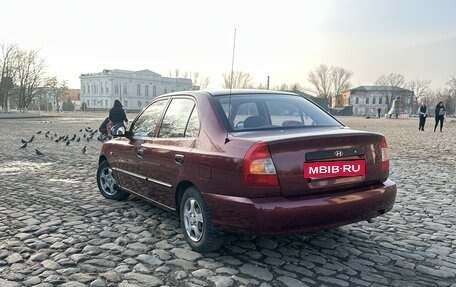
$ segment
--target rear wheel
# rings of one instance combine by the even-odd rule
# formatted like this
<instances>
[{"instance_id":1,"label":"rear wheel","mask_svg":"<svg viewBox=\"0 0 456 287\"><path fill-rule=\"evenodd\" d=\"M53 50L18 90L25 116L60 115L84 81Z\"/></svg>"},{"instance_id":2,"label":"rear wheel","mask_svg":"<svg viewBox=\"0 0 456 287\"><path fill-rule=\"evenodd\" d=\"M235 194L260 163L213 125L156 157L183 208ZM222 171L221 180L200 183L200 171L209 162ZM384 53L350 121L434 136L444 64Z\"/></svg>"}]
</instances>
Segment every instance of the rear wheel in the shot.
<instances>
[{"instance_id":1,"label":"rear wheel","mask_svg":"<svg viewBox=\"0 0 456 287\"><path fill-rule=\"evenodd\" d=\"M185 238L193 250L200 252L209 252L220 248L223 242L223 234L215 229L212 225L210 215L208 211L207 205L200 193L194 186L191 186L186 189L183 195L179 209L180 220L182 229L183 229Z\"/></svg>"},{"instance_id":2,"label":"rear wheel","mask_svg":"<svg viewBox=\"0 0 456 287\"><path fill-rule=\"evenodd\" d=\"M129 194L118 187L117 183L112 174L112 170L107 160L104 160L99 166L97 172L97 184L99 189L101 193L105 198L112 199L120 201L124 200L128 198Z\"/></svg>"}]
</instances>

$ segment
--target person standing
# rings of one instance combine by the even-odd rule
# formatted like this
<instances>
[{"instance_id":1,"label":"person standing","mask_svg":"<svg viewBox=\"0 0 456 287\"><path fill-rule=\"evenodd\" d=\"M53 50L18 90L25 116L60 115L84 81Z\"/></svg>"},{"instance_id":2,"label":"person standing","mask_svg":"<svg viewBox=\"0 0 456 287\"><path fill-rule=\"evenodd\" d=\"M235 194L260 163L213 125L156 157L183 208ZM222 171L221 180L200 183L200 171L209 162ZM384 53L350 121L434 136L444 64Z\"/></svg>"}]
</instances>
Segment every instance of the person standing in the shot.
<instances>
[{"instance_id":1,"label":"person standing","mask_svg":"<svg viewBox=\"0 0 456 287\"><path fill-rule=\"evenodd\" d=\"M381 108L379 107L377 110L377 118L380 119L381 112Z\"/></svg>"},{"instance_id":2,"label":"person standing","mask_svg":"<svg viewBox=\"0 0 456 287\"><path fill-rule=\"evenodd\" d=\"M426 123L427 112L427 108L424 102L421 102L421 104L419 110L419 129L420 131L424 131L425 121Z\"/></svg>"},{"instance_id":3,"label":"person standing","mask_svg":"<svg viewBox=\"0 0 456 287\"><path fill-rule=\"evenodd\" d=\"M443 128L444 116L446 111L444 105L442 101L441 101L436 105L435 112L435 123L434 132L435 132L437 127L439 124L440 122L440 131L441 133Z\"/></svg>"}]
</instances>

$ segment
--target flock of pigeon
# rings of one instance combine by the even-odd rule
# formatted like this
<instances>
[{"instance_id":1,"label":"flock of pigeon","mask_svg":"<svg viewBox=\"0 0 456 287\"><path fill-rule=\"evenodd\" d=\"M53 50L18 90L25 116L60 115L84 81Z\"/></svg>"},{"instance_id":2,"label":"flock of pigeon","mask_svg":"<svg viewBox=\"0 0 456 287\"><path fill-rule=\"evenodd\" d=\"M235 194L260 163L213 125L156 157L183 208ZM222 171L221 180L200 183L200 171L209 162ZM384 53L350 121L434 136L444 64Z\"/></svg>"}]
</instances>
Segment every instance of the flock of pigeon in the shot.
<instances>
[{"instance_id":1,"label":"flock of pigeon","mask_svg":"<svg viewBox=\"0 0 456 287\"><path fill-rule=\"evenodd\" d=\"M84 133L81 140L81 136L74 134L70 137L68 134L59 136L55 131L53 134L49 131L44 133L44 137L56 143L63 143L67 146L74 142L78 143L82 140L88 142L92 141L94 136L98 131L96 130L92 130L89 126L84 129L79 129L79 133L85 132ZM22 144L18 149L27 149L32 142L33 142L35 138L35 134L33 134L29 140L20 139ZM34 148L36 155L41 156L46 155L38 149ZM87 150L86 144L81 150L82 154L85 154ZM42 131L37 131L36 135L42 134ZM100 140L100 137L97 139Z\"/></svg>"}]
</instances>

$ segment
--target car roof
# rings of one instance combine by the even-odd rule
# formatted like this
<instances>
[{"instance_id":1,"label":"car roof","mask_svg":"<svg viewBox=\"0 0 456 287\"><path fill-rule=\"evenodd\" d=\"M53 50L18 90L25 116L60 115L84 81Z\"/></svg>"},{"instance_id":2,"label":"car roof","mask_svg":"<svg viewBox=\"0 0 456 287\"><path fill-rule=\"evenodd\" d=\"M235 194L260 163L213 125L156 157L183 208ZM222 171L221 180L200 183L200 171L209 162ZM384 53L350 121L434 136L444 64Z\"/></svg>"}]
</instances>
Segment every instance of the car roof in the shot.
<instances>
[{"instance_id":1,"label":"car roof","mask_svg":"<svg viewBox=\"0 0 456 287\"><path fill-rule=\"evenodd\" d=\"M227 89L225 90L221 90L207 91L213 96L227 95L248 94L281 94L296 95L296 94L288 92L272 90L251 89L233 89L231 90Z\"/></svg>"},{"instance_id":2,"label":"car roof","mask_svg":"<svg viewBox=\"0 0 456 287\"><path fill-rule=\"evenodd\" d=\"M219 90L205 90L185 91L175 92L163 95L162 96L182 95L183 94L193 95L195 96L200 95L213 96L213 97L230 95L251 94L269 94L280 95L278 94L287 95L291 95L298 96L297 94L289 92L272 90L250 89L221 89Z\"/></svg>"}]
</instances>

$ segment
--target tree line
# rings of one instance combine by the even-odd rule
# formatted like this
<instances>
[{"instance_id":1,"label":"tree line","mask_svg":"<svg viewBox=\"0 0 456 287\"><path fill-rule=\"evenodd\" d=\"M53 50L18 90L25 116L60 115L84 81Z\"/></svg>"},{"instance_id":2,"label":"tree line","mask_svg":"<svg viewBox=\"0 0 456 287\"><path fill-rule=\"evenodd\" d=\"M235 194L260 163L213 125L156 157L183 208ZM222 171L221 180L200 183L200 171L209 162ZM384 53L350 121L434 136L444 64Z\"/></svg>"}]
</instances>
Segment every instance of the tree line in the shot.
<instances>
[{"instance_id":1,"label":"tree line","mask_svg":"<svg viewBox=\"0 0 456 287\"><path fill-rule=\"evenodd\" d=\"M428 105L436 104L441 101L443 101L448 111L454 114L456 107L456 75L450 75L445 87L433 90L430 86L432 80L428 79L417 79L409 81L401 74L397 73L381 74L374 83L378 86L384 87L382 94L385 98L389 110L393 102L400 94L400 88L406 89L413 92L413 97L410 103L412 110L418 110L421 101L425 101ZM297 83L289 85L285 84L273 87L271 89L281 90L310 91L320 97L327 98L329 102L333 98L352 88L351 79L353 75L352 71L341 67L322 64L309 72L307 79L311 86L309 89L305 89ZM254 85L250 74L245 72L235 71L237 72L223 74L223 80L222 84L224 88L264 88L263 84Z\"/></svg>"},{"instance_id":2,"label":"tree line","mask_svg":"<svg viewBox=\"0 0 456 287\"><path fill-rule=\"evenodd\" d=\"M412 91L413 96L409 104L413 110L417 110L421 102L423 101L430 105L443 101L447 109L451 113L455 113L456 103L456 75L450 75L445 87L433 90L430 86L432 80L428 79L418 79L407 81L404 75L397 73L381 74L374 83L376 85L384 88L382 93L385 98L388 109L391 108L393 100L397 98L400 93L400 88ZM309 72L308 79L317 92L318 96L329 97L333 97L351 88L350 78L353 76L353 72L339 67L321 65ZM330 91L325 93L320 91Z\"/></svg>"},{"instance_id":3,"label":"tree line","mask_svg":"<svg viewBox=\"0 0 456 287\"><path fill-rule=\"evenodd\" d=\"M68 88L65 81L59 82L55 76L47 76L45 72L45 60L39 56L38 51L21 49L15 44L0 44L0 106L3 112L8 110L8 102L13 103L20 111L24 112L29 107L31 103L37 101L38 108L49 110L48 102L40 102L39 99L44 98L52 99L56 107L61 107L63 99L68 96Z\"/></svg>"},{"instance_id":4,"label":"tree line","mask_svg":"<svg viewBox=\"0 0 456 287\"><path fill-rule=\"evenodd\" d=\"M16 44L0 44L0 105L2 111L6 110L8 102L13 102L20 111L25 111L33 101L40 110L48 110L53 107L62 108L64 99L68 97L69 90L66 81L60 81L54 76L47 76L45 72L45 60L39 56L38 51L20 49ZM243 88L285 90L299 91L303 92L310 91L314 93L319 97L327 98L329 102L335 97L350 89L352 85L350 81L353 76L353 71L341 67L321 64L307 74L307 79L311 86L310 88L303 88L299 83L278 85L271 87L264 83L255 84L250 72L234 71L222 75L222 87L229 89ZM413 97L410 104L413 111L417 109L421 101L425 101L429 104L443 101L449 113L455 113L456 103L456 75L450 75L445 87L434 90L430 89L431 79L419 79L407 81L403 75L396 73L380 75L374 84L385 87L384 96L389 110L393 101L398 95L396 88L404 88L413 92ZM170 76L190 78L193 84L201 89L206 89L209 84L209 77L202 76L199 72L182 71L176 69L169 71ZM54 105L47 105L50 98Z\"/></svg>"}]
</instances>

